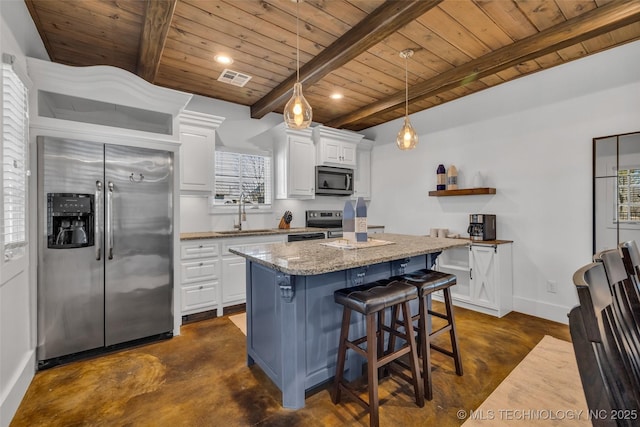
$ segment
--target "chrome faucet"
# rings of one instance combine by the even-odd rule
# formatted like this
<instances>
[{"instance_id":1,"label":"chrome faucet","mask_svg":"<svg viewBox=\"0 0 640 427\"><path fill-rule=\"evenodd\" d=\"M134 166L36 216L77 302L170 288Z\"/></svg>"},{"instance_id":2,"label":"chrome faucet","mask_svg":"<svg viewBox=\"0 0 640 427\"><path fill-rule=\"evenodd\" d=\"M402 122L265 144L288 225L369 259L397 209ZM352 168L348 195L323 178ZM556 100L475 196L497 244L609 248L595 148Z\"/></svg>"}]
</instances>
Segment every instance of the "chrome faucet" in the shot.
<instances>
[{"instance_id":1,"label":"chrome faucet","mask_svg":"<svg viewBox=\"0 0 640 427\"><path fill-rule=\"evenodd\" d=\"M234 229L236 228L240 231L242 231L242 221L246 221L246 217L245 202L246 197L244 192L242 192L238 201L238 225L234 224Z\"/></svg>"}]
</instances>

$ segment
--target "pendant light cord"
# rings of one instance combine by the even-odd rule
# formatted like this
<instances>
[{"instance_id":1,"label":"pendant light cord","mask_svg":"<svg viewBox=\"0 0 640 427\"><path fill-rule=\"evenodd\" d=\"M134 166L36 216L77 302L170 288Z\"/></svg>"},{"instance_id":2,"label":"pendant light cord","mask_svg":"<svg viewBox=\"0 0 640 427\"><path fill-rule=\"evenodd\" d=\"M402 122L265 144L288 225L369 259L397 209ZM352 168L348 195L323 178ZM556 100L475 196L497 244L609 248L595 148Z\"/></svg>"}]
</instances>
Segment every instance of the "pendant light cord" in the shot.
<instances>
[{"instance_id":1,"label":"pendant light cord","mask_svg":"<svg viewBox=\"0 0 640 427\"><path fill-rule=\"evenodd\" d=\"M404 55L405 63L405 106L406 116L408 116L408 70L407 72L408 66L408 58L407 60L408 55Z\"/></svg>"},{"instance_id":2,"label":"pendant light cord","mask_svg":"<svg viewBox=\"0 0 640 427\"><path fill-rule=\"evenodd\" d=\"M300 0L297 0L296 3L297 10L296 11L296 60L297 64L296 68L297 72L297 80L295 81L299 82L299 4Z\"/></svg>"}]
</instances>

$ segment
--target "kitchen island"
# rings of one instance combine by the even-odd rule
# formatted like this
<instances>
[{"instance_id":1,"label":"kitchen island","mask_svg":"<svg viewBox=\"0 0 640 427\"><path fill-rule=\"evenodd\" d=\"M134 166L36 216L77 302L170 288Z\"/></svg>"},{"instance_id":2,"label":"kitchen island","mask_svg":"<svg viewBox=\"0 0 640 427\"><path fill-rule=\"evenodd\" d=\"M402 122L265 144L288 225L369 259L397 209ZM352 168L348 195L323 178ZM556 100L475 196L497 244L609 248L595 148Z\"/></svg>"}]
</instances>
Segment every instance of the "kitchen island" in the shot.
<instances>
[{"instance_id":1,"label":"kitchen island","mask_svg":"<svg viewBox=\"0 0 640 427\"><path fill-rule=\"evenodd\" d=\"M257 363L283 393L283 407L297 409L304 407L305 392L334 377L341 322L342 308L334 302L333 292L338 289L370 282L432 266L438 254L448 248L467 245L467 240L380 233L364 247L353 249L326 246L338 243L340 239L320 240L241 247L233 248L231 252L246 258L247 361L248 365ZM363 359L349 352L344 376L351 380L360 376ZM354 316L351 329L364 335L364 320L359 316Z\"/></svg>"}]
</instances>

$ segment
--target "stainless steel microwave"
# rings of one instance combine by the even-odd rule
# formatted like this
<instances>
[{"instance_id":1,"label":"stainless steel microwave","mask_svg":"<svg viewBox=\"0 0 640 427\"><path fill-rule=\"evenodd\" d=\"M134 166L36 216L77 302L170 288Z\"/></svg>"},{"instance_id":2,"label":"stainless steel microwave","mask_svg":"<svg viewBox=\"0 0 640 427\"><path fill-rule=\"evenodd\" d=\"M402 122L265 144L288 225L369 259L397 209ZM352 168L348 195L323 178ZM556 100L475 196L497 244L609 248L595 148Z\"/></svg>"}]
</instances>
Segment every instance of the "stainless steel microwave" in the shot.
<instances>
[{"instance_id":1,"label":"stainless steel microwave","mask_svg":"<svg viewBox=\"0 0 640 427\"><path fill-rule=\"evenodd\" d=\"M353 169L325 166L316 166L316 186L315 195L332 195L336 196L351 195L353 194Z\"/></svg>"}]
</instances>

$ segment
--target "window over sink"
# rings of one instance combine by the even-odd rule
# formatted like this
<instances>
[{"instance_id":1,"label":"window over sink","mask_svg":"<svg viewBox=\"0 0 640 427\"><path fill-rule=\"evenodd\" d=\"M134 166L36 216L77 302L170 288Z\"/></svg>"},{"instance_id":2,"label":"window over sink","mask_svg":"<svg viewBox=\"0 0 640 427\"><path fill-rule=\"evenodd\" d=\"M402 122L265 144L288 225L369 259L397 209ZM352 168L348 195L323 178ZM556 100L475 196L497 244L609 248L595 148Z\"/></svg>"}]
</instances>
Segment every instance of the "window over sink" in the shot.
<instances>
[{"instance_id":1,"label":"window over sink","mask_svg":"<svg viewBox=\"0 0 640 427\"><path fill-rule=\"evenodd\" d=\"M242 197L247 209L256 208L270 207L273 199L272 160L271 153L245 153L215 149L214 178L214 190L212 200L212 207L220 207L237 205Z\"/></svg>"}]
</instances>

